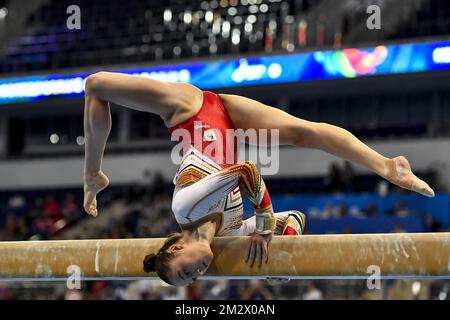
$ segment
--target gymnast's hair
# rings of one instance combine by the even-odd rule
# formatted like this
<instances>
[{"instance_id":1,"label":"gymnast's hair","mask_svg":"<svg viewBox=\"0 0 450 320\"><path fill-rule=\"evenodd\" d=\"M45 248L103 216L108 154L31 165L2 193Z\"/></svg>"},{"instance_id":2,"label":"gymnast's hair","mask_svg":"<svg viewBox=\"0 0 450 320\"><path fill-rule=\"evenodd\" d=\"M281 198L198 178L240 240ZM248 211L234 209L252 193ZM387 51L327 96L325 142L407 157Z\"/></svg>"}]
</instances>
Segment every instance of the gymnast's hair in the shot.
<instances>
[{"instance_id":1,"label":"gymnast's hair","mask_svg":"<svg viewBox=\"0 0 450 320\"><path fill-rule=\"evenodd\" d=\"M171 259L176 255L168 250L168 249L180 239L182 238L182 233L171 233L168 237L162 246L156 254L154 253L145 256L143 263L144 271L148 273L151 272L156 272L161 279L167 283L171 284L166 274L166 273L170 268L169 264Z\"/></svg>"}]
</instances>

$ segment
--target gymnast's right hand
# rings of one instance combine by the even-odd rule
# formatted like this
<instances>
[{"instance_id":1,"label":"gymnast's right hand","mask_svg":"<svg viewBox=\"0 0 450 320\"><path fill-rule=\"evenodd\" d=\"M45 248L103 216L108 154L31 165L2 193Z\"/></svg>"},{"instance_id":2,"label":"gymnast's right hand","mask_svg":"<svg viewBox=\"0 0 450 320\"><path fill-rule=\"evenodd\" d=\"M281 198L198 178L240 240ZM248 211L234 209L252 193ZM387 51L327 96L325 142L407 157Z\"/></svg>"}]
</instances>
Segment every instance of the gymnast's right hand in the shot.
<instances>
[{"instance_id":1,"label":"gymnast's right hand","mask_svg":"<svg viewBox=\"0 0 450 320\"><path fill-rule=\"evenodd\" d=\"M98 215L97 202L96 197L98 193L107 187L109 183L108 177L101 171L94 174L84 174L84 199L83 206L86 212L90 215L94 216L94 217Z\"/></svg>"},{"instance_id":2,"label":"gymnast's right hand","mask_svg":"<svg viewBox=\"0 0 450 320\"><path fill-rule=\"evenodd\" d=\"M251 268L257 260L258 267L261 268L263 261L266 263L268 262L268 247L270 242L272 238L272 234L266 235L260 235L255 232L250 235L251 239L250 240L250 244L247 250L246 262Z\"/></svg>"}]
</instances>

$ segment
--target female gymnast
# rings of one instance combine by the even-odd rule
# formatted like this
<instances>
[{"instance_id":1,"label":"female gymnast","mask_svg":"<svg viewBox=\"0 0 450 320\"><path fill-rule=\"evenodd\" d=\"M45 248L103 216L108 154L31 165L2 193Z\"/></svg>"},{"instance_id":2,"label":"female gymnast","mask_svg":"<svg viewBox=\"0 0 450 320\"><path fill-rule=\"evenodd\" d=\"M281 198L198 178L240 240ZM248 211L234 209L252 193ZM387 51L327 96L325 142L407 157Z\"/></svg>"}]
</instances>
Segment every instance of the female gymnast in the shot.
<instances>
[{"instance_id":1,"label":"female gymnast","mask_svg":"<svg viewBox=\"0 0 450 320\"><path fill-rule=\"evenodd\" d=\"M198 132L203 141L183 141L191 147L184 149L184 157L175 179L176 185L172 208L183 232L170 236L158 253L146 257L144 267L147 271L156 270L162 279L174 285L186 285L205 272L212 260L210 243L215 235L252 234L246 259L251 267L255 261L267 261L267 248L274 231L282 233L289 217L303 224L293 233L300 234L304 225L304 217L296 211L275 215L264 183L255 165L251 162L229 165L227 154L231 152L227 139L215 139L212 131L220 133L225 138L227 129L279 130L279 144L315 148L364 166L396 185L432 198L435 193L427 184L414 175L407 159L402 156L390 159L381 155L363 143L346 130L329 124L306 121L295 117L281 110L244 97L203 91L189 84L164 82L146 78L110 72L100 72L87 77L85 89L85 159L83 176L84 186L84 207L87 213L95 217L98 213L96 195L110 183L102 168L102 162L105 146L111 127L110 102L140 111L154 113L160 116L172 133L177 129L185 129L193 135ZM251 200L255 208L255 218L243 223L241 212L227 215L227 209L233 210L233 196L238 199L236 205L242 202L239 190ZM215 143L221 155L213 161L200 151ZM271 143L269 135L266 142Z\"/></svg>"},{"instance_id":2,"label":"female gymnast","mask_svg":"<svg viewBox=\"0 0 450 320\"><path fill-rule=\"evenodd\" d=\"M190 283L205 272L214 257L210 246L214 236L252 236L247 252L247 262L251 268L256 261L259 267L268 260L268 245L273 234L284 235L302 235L305 225L305 215L295 210L278 213L274 213L268 191L256 165L250 161L223 168L191 146L185 154L178 171L174 179L175 189L172 201L172 210L178 223L183 231L170 235L158 252L146 256L144 260L144 271L156 271L165 282L176 285L185 285ZM241 193L253 203L255 215L242 222L243 212L243 205Z\"/></svg>"}]
</instances>

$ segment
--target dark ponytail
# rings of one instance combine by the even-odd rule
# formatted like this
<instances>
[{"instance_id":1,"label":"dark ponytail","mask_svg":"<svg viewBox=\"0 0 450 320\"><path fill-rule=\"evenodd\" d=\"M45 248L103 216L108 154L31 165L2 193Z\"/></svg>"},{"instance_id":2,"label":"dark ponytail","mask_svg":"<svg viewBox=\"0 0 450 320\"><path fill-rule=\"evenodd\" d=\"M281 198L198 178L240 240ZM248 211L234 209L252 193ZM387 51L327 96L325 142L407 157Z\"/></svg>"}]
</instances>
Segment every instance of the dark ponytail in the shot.
<instances>
[{"instance_id":1,"label":"dark ponytail","mask_svg":"<svg viewBox=\"0 0 450 320\"><path fill-rule=\"evenodd\" d=\"M152 253L145 256L143 263L143 270L147 273L152 272L156 272L161 279L170 284L170 283L166 274L170 267L170 261L175 255L174 253L167 250L184 236L180 233L174 233L169 235L163 245L157 253Z\"/></svg>"},{"instance_id":2,"label":"dark ponytail","mask_svg":"<svg viewBox=\"0 0 450 320\"><path fill-rule=\"evenodd\" d=\"M148 273L151 272L156 272L156 264L157 254L156 254L153 253L146 256L145 256L143 264L144 266L144 271Z\"/></svg>"}]
</instances>

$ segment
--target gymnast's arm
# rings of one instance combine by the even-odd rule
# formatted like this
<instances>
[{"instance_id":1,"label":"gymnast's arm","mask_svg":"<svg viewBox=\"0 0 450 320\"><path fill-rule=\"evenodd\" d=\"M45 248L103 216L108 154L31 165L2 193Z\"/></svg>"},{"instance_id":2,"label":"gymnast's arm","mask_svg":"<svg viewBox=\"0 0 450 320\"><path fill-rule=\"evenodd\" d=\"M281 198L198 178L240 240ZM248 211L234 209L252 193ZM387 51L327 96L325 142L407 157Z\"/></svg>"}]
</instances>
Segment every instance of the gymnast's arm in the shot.
<instances>
[{"instance_id":1,"label":"gymnast's arm","mask_svg":"<svg viewBox=\"0 0 450 320\"><path fill-rule=\"evenodd\" d=\"M244 172L241 176L239 186L242 194L252 202L255 211L254 230L250 235L250 244L247 250L246 259L247 264L252 268L255 262L257 262L258 267L261 267L263 262L268 263L268 248L276 226L276 219L274 215L272 204L268 190L257 166L252 161L247 161L242 166L245 168L252 168L252 170L248 170L246 175Z\"/></svg>"}]
</instances>

